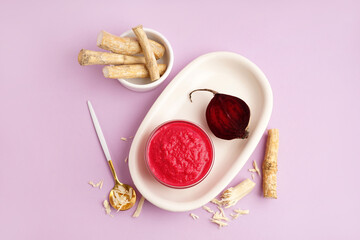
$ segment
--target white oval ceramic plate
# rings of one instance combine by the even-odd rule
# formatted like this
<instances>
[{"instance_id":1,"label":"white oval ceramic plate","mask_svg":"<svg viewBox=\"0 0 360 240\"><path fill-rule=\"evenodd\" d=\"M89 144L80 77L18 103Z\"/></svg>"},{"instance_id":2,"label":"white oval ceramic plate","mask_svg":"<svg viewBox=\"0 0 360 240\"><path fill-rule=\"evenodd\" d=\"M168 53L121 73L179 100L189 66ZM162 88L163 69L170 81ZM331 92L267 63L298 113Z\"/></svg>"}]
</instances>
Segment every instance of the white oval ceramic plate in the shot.
<instances>
[{"instance_id":1,"label":"white oval ceramic plate","mask_svg":"<svg viewBox=\"0 0 360 240\"><path fill-rule=\"evenodd\" d=\"M160 208L171 211L187 211L201 207L218 195L231 181L238 173L246 162L258 144L267 126L271 114L273 101L271 88L265 76L259 68L247 59L238 54L227 52L214 52L199 57L186 66L169 84L154 103L141 124L133 140L129 156L129 167L131 176L136 187L147 200ZM153 129L162 123L174 119L183 119L196 123L209 133L215 147L215 160L212 170L205 180L193 187L186 189L174 189L165 186L156 181L148 171L144 159L144 153L146 141ZM197 88L208 88L226 94L236 96L242 99L249 105L251 112L249 127L249 139L223 140L218 138L213 135L207 125L205 115L206 108L213 95L207 92L197 92L192 95L193 103L189 101L188 93Z\"/></svg>"}]
</instances>

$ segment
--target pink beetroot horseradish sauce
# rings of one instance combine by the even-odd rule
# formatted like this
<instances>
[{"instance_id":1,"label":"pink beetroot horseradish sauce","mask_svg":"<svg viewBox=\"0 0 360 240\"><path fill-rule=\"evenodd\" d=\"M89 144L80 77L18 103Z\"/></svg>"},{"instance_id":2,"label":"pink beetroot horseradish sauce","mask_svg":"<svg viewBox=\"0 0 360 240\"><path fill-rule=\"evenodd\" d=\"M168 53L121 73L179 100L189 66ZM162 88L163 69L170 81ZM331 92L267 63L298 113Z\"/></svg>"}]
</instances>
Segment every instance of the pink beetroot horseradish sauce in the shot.
<instances>
[{"instance_id":1,"label":"pink beetroot horseradish sauce","mask_svg":"<svg viewBox=\"0 0 360 240\"><path fill-rule=\"evenodd\" d=\"M201 128L194 124L186 121L178 120L164 123L154 130L149 138L146 149L146 162L150 171L159 182L170 187L179 188L185 188L193 186L202 181L207 175L209 173L213 163L213 157L214 155L212 142L209 137Z\"/></svg>"}]
</instances>

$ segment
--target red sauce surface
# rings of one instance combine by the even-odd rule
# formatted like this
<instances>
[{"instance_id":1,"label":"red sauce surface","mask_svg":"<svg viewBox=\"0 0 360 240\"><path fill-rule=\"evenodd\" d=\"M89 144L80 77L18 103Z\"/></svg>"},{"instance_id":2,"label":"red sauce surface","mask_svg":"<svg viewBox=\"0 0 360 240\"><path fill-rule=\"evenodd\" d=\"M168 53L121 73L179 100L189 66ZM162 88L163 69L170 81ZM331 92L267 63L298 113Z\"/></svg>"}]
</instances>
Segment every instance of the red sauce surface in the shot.
<instances>
[{"instance_id":1,"label":"red sauce surface","mask_svg":"<svg viewBox=\"0 0 360 240\"><path fill-rule=\"evenodd\" d=\"M207 174L212 165L213 154L213 150L211 142L209 138L204 131L197 126L191 123L183 121L173 121L160 126L149 139L146 155L147 154L148 167L149 167L155 177L164 184L176 187L182 187L191 186L204 178Z\"/></svg>"}]
</instances>

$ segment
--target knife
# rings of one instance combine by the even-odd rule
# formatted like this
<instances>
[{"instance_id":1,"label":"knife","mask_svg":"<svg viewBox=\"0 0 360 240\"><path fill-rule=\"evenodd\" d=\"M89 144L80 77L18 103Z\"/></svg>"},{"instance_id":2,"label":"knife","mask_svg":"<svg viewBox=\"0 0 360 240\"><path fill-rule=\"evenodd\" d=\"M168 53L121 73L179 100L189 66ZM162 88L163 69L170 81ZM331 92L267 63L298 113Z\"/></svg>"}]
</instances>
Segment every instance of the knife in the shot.
<instances>
[{"instance_id":1,"label":"knife","mask_svg":"<svg viewBox=\"0 0 360 240\"><path fill-rule=\"evenodd\" d=\"M93 123L99 140L107 161L111 161L111 158L110 153L107 146L106 141L105 139L99 123L94 110L90 101L87 101L88 106Z\"/></svg>"}]
</instances>

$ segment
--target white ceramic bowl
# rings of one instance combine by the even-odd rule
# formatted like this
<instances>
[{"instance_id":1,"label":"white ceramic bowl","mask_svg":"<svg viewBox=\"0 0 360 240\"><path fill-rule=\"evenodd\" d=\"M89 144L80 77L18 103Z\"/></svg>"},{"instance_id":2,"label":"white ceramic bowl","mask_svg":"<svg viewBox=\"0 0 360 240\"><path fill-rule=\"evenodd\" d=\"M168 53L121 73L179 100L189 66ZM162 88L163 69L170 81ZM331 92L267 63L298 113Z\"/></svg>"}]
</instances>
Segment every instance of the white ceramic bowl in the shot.
<instances>
[{"instance_id":1,"label":"white ceramic bowl","mask_svg":"<svg viewBox=\"0 0 360 240\"><path fill-rule=\"evenodd\" d=\"M155 88L161 84L167 77L171 71L173 64L174 59L173 52L172 48L169 42L163 35L156 31L148 28L144 28L148 38L152 40L156 41L160 43L164 46L166 50L162 58L157 61L159 64L163 63L167 65L167 68L164 74L157 80L151 83L149 78L140 78L122 79L118 79L123 86L129 89L134 91L141 92L149 91ZM120 35L122 37L136 37L132 30L130 30Z\"/></svg>"}]
</instances>

